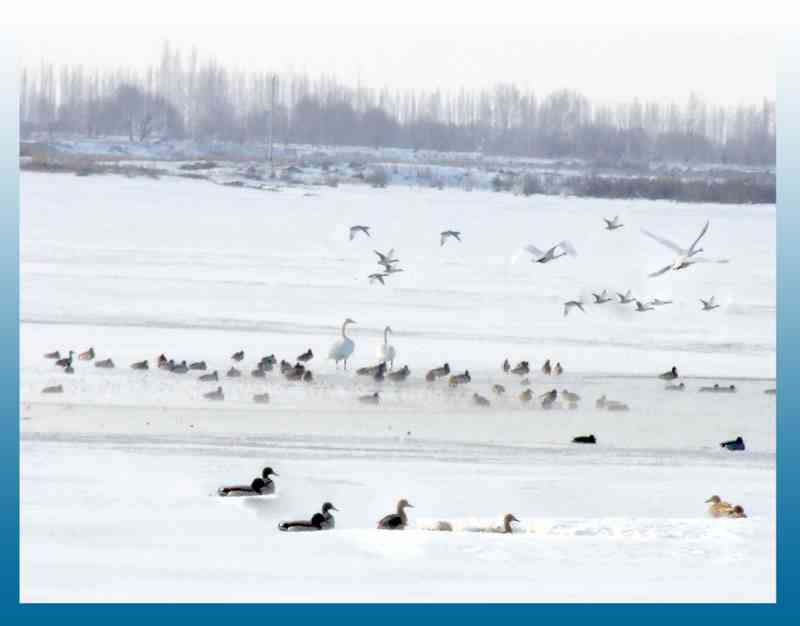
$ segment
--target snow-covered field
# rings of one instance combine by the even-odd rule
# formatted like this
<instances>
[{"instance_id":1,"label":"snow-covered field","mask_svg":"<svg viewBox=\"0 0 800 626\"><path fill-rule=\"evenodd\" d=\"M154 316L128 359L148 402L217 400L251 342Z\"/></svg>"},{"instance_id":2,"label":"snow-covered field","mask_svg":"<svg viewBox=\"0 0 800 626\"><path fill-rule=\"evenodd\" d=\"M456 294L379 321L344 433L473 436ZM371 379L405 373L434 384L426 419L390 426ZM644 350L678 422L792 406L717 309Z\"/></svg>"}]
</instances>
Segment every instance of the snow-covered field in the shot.
<instances>
[{"instance_id":1,"label":"snow-covered field","mask_svg":"<svg viewBox=\"0 0 800 626\"><path fill-rule=\"evenodd\" d=\"M412 188L376 190L363 186L270 192L214 186L203 181L23 173L21 225L21 597L23 601L293 601L775 601L775 398L762 392L775 386L775 208L593 200ZM689 246L707 218L712 224L702 243L708 256L733 259L726 265L700 265L652 279L645 275L669 263L673 253L639 232L641 226ZM209 404L201 395L217 386L160 370L132 371L129 364L162 353L180 360L204 360L220 371L226 402ZM546 410L519 402L520 379L500 371L505 358L531 361L533 393L567 389L582 396L577 409ZM408 363L412 374L402 385L355 376L355 367L374 364L384 325L392 325L398 367ZM311 347L314 384L288 383L276 370L260 380L248 375L260 357L271 353L291 361ZM277 497L230 501L211 496L218 485L252 480L266 464L279 471ZM430 520L496 524L506 511L517 515L525 532L509 536L420 530ZM336 531L286 536L275 528L281 519L310 516L327 499L339 507ZM118 365L111 371L78 361L73 375L62 373L42 353L92 347ZM588 304L603 288L675 302L644 314L617 303ZM347 373L323 359L348 315L356 348ZM529 242L545 249L566 237L580 254L543 265L530 263L519 247ZM411 532L391 533L373 527L401 496L411 500ZM746 507L747 520L709 520L703 500L716 493ZM455 373L469 368L473 382L455 389L424 382L424 372L447 361ZM373 250L396 249L403 272L387 277L387 285L371 284L366 276L379 270ZM655 375L676 365L687 390L669 392ZM594 407L601 394L628 403L631 411L617 414ZM242 379L225 379L232 352L245 349ZM538 369L547 357L565 366L563 377L545 377ZM717 444L740 434L748 451L730 454ZM698 394L699 386L736 384L736 394ZM370 224L374 238L347 239L351 224ZM587 311L563 315L563 301L584 297ZM439 244L440 230L462 230L464 243ZM356 397L381 389L380 406L362 406ZM608 233L601 218L618 214L626 227ZM572 436L595 433L597 446L570 445ZM698 299L713 295L722 307L703 313ZM474 391L491 398L488 409L472 405ZM41 395L42 387L62 383L63 395ZM269 405L253 404L252 396L268 390ZM496 382L508 389L500 399L490 392Z\"/></svg>"}]
</instances>

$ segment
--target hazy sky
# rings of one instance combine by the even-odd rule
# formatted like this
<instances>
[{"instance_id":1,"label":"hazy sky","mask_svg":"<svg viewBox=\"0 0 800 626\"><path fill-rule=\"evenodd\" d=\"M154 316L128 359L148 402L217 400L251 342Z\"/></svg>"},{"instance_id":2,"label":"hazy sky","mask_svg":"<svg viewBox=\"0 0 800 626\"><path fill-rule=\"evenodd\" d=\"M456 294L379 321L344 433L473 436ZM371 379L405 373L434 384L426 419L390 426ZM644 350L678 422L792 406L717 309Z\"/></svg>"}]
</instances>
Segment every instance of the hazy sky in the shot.
<instances>
[{"instance_id":1,"label":"hazy sky","mask_svg":"<svg viewBox=\"0 0 800 626\"><path fill-rule=\"evenodd\" d=\"M482 88L504 80L542 93L566 87L578 89L594 100L609 102L638 98L684 101L692 90L711 102L730 104L757 102L765 96L775 98L778 44L773 32L744 32L742 28L728 27L690 31L630 26L431 26L387 25L329 26L135 26L119 27L20 27L20 60L23 65L35 65L43 58L62 63L79 63L94 67L127 65L142 66L157 61L164 39L188 51L194 44L203 56L212 55L228 66L243 69L294 71L334 75L342 82L378 87L439 89Z\"/></svg>"}]
</instances>

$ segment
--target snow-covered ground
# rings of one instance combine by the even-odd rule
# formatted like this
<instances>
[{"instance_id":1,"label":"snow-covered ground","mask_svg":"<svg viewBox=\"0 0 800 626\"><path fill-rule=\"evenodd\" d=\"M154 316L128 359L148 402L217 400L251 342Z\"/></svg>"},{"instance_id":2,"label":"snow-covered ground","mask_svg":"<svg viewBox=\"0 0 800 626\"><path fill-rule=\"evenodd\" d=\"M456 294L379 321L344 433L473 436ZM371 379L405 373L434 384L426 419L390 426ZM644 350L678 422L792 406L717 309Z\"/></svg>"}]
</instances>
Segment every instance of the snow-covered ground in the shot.
<instances>
[{"instance_id":1,"label":"snow-covered ground","mask_svg":"<svg viewBox=\"0 0 800 626\"><path fill-rule=\"evenodd\" d=\"M774 397L762 392L775 386L775 208L593 200L412 188L289 188L279 192L229 188L194 180L23 174L21 225L21 387L22 405L21 597L25 601L146 600L697 601L775 601ZM446 518L460 527L514 513L528 532L512 535L377 531L373 525L401 496L412 501L412 526ZM639 232L641 226L689 246L707 218L712 224L702 243L708 256L732 258L727 265L698 265L651 280L645 275L671 261L672 253ZM163 353L180 360L201 360L220 371L226 401L212 404L201 397L217 385L159 370L132 371L129 363ZM530 386L537 395L554 388L580 393L579 407L548 410L519 402L520 379L500 371L503 358L531 361ZM402 385L355 376L354 368L373 363L384 325L392 325L398 367L408 363L412 376ZM211 496L218 485L255 478L265 464L281 473L276 498L230 501ZM314 384L289 383L276 371L259 380L248 373L266 353L290 360L312 347ZM336 531L288 536L275 529L281 519L310 516L327 499L341 508ZM78 361L73 375L61 373L42 353L92 347L118 365L111 371ZM602 288L675 303L643 314L617 303L588 304ZM347 373L323 359L348 315L356 349ZM580 253L545 265L530 263L520 245L547 247L567 237ZM714 493L743 505L750 517L743 520L709 520L703 501ZM469 369L473 383L454 389L424 382L424 372L447 361L454 372ZM378 250L396 249L403 272L387 277L387 286L369 283ZM655 375L676 365L687 390L667 391ZM594 407L601 394L627 403L632 410L617 414ZM745 453L722 451L717 443L741 434L748 445ZM545 377L538 369L547 357L566 368L561 378ZM240 348L246 351L239 380L223 376ZM736 384L736 394L698 394L700 385ZM371 224L373 238L347 239L351 224ZM464 243L438 244L441 229L462 230ZM587 311L563 315L563 301L584 297ZM381 389L382 404L363 406L356 397ZM595 433L598 446L572 446L572 436ZM608 233L601 218L618 214L626 227ZM722 308L703 313L698 300L713 295ZM474 391L491 398L488 409L471 404ZM64 395L41 395L43 386L63 384ZM254 405L252 396L268 390L273 401ZM500 399L490 392L497 382L508 390Z\"/></svg>"}]
</instances>

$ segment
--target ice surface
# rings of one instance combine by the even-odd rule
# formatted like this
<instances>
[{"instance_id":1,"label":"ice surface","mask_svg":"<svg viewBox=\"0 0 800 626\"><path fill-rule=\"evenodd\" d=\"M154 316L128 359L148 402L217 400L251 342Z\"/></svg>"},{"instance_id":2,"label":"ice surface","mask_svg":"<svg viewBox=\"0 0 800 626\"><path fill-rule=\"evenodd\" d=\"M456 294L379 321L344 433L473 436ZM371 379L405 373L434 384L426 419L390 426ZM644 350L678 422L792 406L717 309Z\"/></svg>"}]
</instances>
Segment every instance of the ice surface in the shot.
<instances>
[{"instance_id":1,"label":"ice surface","mask_svg":"<svg viewBox=\"0 0 800 626\"><path fill-rule=\"evenodd\" d=\"M775 386L775 207L607 201L428 189L347 187L275 192L220 187L203 181L22 174L21 252L22 600L262 600L773 601L775 592L774 398L762 392ZM508 511L532 531L508 537L469 533L381 532L373 525L402 496L416 504L411 519L495 523ZM703 244L709 256L733 258L728 265L700 265L649 280L645 275L671 261L669 252L640 233L641 226L679 241L691 240L707 218L712 224ZM577 409L549 410L519 403L520 381L499 369L505 358L531 361L533 392L567 388L583 397ZM129 364L162 353L180 360L204 360L221 374L226 401L212 404L201 397L217 385L158 370L132 371ZM355 368L372 364L386 324L395 330L396 367L407 363L413 372L405 384L377 383L354 375ZM563 317L563 301L605 289L676 301L646 314L611 302ZM274 500L228 502L209 496L224 482L249 482L268 463L283 474ZM248 377L257 360L268 353L291 360L311 346L315 384L288 383L275 369L262 380ZM310 516L327 499L341 508L336 531L288 537L275 529L279 520ZM42 353L91 347L118 365L111 371L78 361L74 375L62 374ZM541 266L514 254L527 242L546 247L569 238L579 253ZM348 372L323 359L348 315L356 348ZM702 502L714 492L746 506L748 520L709 520ZM469 368L473 383L454 389L423 381L426 370L447 361L455 373ZM395 247L404 271L372 286L366 276L378 269L373 251ZM655 375L677 365L688 390L669 393ZM594 401L604 394L632 407L626 414L596 409ZM225 379L232 352L246 352L241 379ZM737 394L699 394L698 387L716 382L737 385ZM740 434L748 444L744 454L720 450L718 442ZM561 378L543 376L538 369L547 357L565 365ZM439 232L460 229L464 242L439 246ZM371 225L373 238L348 239L351 224ZM381 388L382 404L363 407L355 398ZM601 218L618 214L626 227L608 233ZM572 446L572 436L595 433L597 446ZM713 295L723 307L702 313L698 299ZM473 391L491 398L489 409L472 405ZM64 395L41 396L43 386L61 383ZM251 396L269 391L269 405L255 405ZM495 382L508 389L501 399L490 393Z\"/></svg>"}]
</instances>

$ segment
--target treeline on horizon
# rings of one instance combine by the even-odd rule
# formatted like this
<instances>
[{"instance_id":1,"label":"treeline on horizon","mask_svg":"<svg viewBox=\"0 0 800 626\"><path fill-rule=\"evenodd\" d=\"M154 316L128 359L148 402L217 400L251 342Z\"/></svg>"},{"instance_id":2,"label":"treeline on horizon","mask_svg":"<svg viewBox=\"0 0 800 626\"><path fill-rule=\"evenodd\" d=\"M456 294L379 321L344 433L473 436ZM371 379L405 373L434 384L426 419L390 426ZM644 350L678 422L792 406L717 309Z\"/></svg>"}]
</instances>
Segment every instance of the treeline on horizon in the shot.
<instances>
[{"instance_id":1,"label":"treeline on horizon","mask_svg":"<svg viewBox=\"0 0 800 626\"><path fill-rule=\"evenodd\" d=\"M279 74L273 125L275 142L335 146L346 145L468 152L539 158L577 158L601 162L692 162L767 166L775 164L775 101L765 98L760 105L715 106L690 93L685 104L633 100L616 106L592 102L575 90L561 90L542 95L502 82L488 89L451 92L347 86L328 76L312 80L307 74ZM35 133L64 133L88 136L128 135L132 141L180 139L264 142L268 134L272 97L273 73L230 70L212 58L201 58L195 48L187 54L165 42L159 62L139 71L129 68L98 70L43 61L37 68L23 68L20 77L20 120L23 139Z\"/></svg>"}]
</instances>

